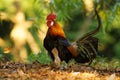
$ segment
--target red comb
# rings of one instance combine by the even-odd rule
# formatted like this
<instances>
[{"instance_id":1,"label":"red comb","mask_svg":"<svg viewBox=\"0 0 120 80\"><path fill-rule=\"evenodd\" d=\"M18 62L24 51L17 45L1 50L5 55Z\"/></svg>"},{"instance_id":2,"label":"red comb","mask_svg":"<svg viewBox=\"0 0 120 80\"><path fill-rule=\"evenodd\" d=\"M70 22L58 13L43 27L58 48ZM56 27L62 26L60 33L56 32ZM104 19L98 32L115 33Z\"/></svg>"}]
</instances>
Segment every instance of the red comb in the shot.
<instances>
[{"instance_id":1,"label":"red comb","mask_svg":"<svg viewBox=\"0 0 120 80\"><path fill-rule=\"evenodd\" d=\"M48 15L46 19L47 20L55 20L56 19L56 15L52 13Z\"/></svg>"}]
</instances>

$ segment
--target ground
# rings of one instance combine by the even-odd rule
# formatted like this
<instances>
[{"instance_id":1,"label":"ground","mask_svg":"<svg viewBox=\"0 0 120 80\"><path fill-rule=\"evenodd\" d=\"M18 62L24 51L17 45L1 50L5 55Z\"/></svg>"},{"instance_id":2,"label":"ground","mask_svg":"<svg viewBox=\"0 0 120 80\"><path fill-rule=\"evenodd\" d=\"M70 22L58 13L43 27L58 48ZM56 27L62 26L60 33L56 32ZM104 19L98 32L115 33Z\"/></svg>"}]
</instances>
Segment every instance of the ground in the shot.
<instances>
[{"instance_id":1,"label":"ground","mask_svg":"<svg viewBox=\"0 0 120 80\"><path fill-rule=\"evenodd\" d=\"M53 67L53 66L46 64L48 65L44 65L36 62L36 63L27 64L18 62L14 63L16 62L7 62L5 63L0 63L0 80L120 80L120 70L102 70L93 68L89 66L85 66L78 64L74 64L69 66L65 68L58 69Z\"/></svg>"}]
</instances>

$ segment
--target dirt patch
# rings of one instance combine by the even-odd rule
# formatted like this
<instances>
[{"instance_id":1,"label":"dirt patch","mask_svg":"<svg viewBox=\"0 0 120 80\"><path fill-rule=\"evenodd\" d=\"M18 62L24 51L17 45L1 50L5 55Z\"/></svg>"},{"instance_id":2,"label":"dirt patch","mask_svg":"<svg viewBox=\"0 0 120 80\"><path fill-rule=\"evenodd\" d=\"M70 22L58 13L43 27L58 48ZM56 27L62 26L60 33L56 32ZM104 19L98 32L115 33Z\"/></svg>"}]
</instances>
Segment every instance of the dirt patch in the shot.
<instances>
[{"instance_id":1,"label":"dirt patch","mask_svg":"<svg viewBox=\"0 0 120 80\"><path fill-rule=\"evenodd\" d=\"M43 65L39 63L26 64L22 63L9 62L5 63L0 63L0 80L120 80L120 71L118 70L100 70L92 68L92 67L80 65L81 64L75 64L62 69L57 69L50 66L52 65Z\"/></svg>"}]
</instances>

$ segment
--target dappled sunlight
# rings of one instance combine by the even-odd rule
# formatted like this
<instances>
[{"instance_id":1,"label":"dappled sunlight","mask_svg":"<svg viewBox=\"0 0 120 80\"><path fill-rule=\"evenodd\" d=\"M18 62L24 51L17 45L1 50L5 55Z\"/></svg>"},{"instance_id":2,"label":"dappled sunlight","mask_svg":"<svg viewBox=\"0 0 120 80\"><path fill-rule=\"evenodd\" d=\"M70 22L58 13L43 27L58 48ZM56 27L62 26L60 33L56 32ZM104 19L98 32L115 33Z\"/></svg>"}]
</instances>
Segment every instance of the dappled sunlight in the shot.
<instances>
[{"instance_id":1,"label":"dappled sunlight","mask_svg":"<svg viewBox=\"0 0 120 80\"><path fill-rule=\"evenodd\" d=\"M33 39L33 35L32 37L30 32L28 32L26 41L27 41L28 44L30 48L34 54L37 54L41 51L34 38Z\"/></svg>"},{"instance_id":2,"label":"dappled sunlight","mask_svg":"<svg viewBox=\"0 0 120 80\"><path fill-rule=\"evenodd\" d=\"M94 8L94 5L93 0L83 0L85 5L85 7L88 12L92 12Z\"/></svg>"},{"instance_id":3,"label":"dappled sunlight","mask_svg":"<svg viewBox=\"0 0 120 80\"><path fill-rule=\"evenodd\" d=\"M48 27L47 28L46 24L45 24L41 25L41 26L38 33L39 38L43 41L43 40L45 37Z\"/></svg>"},{"instance_id":4,"label":"dappled sunlight","mask_svg":"<svg viewBox=\"0 0 120 80\"><path fill-rule=\"evenodd\" d=\"M27 54L27 51L24 50L24 48L26 41L27 35L28 29L27 31L28 27L30 27L31 24L28 25L25 21L24 14L21 12L17 12L15 16L14 17L15 22L14 20L15 25L14 28L12 30L10 35L12 40L13 40L14 45L13 54L16 55L15 58L16 61L22 61L18 59L22 58L21 55L21 54L26 54L25 55ZM24 59L25 57L24 55L23 55ZM27 60L27 56L26 56L26 60ZM25 53L22 53L23 52ZM21 58L18 58L19 57Z\"/></svg>"},{"instance_id":5,"label":"dappled sunlight","mask_svg":"<svg viewBox=\"0 0 120 80\"><path fill-rule=\"evenodd\" d=\"M32 25L32 21L26 21L24 15L24 13L22 12L17 12L16 15L15 15L13 20L14 20L15 25L11 32L11 36L10 34L12 41L13 39L14 45L13 54L17 56L15 60L17 61L21 61L21 60L24 61L25 60L26 62L27 58L27 52L25 48L25 45L27 42L33 52L34 53L38 53L39 52L39 48L36 43L31 34L28 30L28 27L29 29ZM19 59L18 57L20 56L20 60Z\"/></svg>"},{"instance_id":6,"label":"dappled sunlight","mask_svg":"<svg viewBox=\"0 0 120 80\"><path fill-rule=\"evenodd\" d=\"M3 39L0 38L0 47L4 47L6 43Z\"/></svg>"}]
</instances>

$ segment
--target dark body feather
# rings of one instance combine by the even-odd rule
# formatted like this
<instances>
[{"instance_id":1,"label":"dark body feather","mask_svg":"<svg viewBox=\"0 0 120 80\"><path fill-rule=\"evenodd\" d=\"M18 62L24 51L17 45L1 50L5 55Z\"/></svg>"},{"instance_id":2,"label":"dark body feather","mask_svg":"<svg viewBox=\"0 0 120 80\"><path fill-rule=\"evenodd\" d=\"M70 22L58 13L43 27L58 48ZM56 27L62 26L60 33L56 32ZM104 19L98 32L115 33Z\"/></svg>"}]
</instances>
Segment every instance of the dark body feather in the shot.
<instances>
[{"instance_id":1,"label":"dark body feather","mask_svg":"<svg viewBox=\"0 0 120 80\"><path fill-rule=\"evenodd\" d=\"M53 48L57 48L57 49L59 53L59 57L61 61L65 60L67 63L72 57L72 56L67 48L67 46L71 45L70 44L65 38L58 36L51 36L48 32L44 40L44 46L48 51L49 54L54 61L54 55L53 57L52 50Z\"/></svg>"},{"instance_id":2,"label":"dark body feather","mask_svg":"<svg viewBox=\"0 0 120 80\"><path fill-rule=\"evenodd\" d=\"M58 23L54 22L54 26L49 27L45 38L44 39L44 46L53 60L54 60L54 55L53 57L52 50L53 48L57 48L59 55L59 59L60 57L61 61L65 60L67 63L72 57L72 55L71 55L69 50L66 48L71 45L70 44L65 37L64 31L63 30Z\"/></svg>"}]
</instances>

